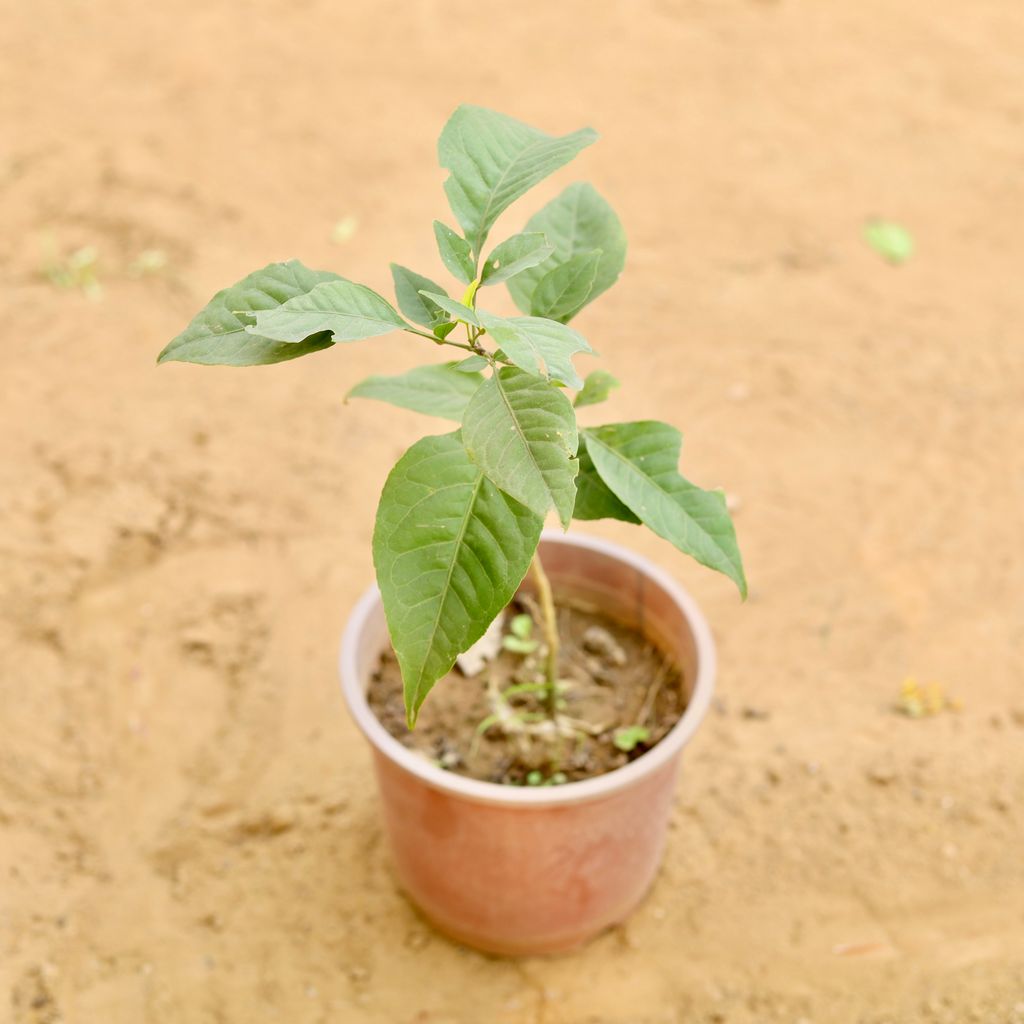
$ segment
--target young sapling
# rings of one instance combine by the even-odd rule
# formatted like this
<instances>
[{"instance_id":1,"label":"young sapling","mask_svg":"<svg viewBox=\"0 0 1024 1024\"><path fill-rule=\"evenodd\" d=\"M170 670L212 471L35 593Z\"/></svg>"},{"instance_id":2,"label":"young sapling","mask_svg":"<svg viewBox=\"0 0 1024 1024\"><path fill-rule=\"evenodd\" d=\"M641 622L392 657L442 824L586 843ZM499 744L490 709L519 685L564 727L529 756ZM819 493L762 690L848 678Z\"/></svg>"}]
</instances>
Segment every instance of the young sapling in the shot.
<instances>
[{"instance_id":1,"label":"young sapling","mask_svg":"<svg viewBox=\"0 0 1024 1024\"><path fill-rule=\"evenodd\" d=\"M550 583L536 552L545 516L553 509L564 529L574 520L616 519L645 526L704 565L725 574L746 594L746 583L733 527L721 493L698 488L678 474L681 433L654 419L579 428L575 410L603 402L619 381L601 368L581 379L573 357L596 353L569 321L617 280L625 262L626 242L621 223L607 202L587 183L572 184L527 220L524 230L489 248L490 232L501 212L598 138L590 128L555 137L494 111L464 104L455 111L440 134L439 163L450 172L443 186L460 231L435 221L434 234L441 262L459 284L450 292L434 280L395 263L390 266L398 308L376 292L329 271L309 269L296 260L270 264L217 293L160 355L158 361L247 366L276 363L398 331L417 335L435 347L456 350L459 358L365 379L348 393L453 421L456 429L420 438L400 458L383 485L373 534L373 559L393 647L401 670L408 725L412 727L426 695L509 604L529 572L540 615L513 618L506 648L543 655L542 689L544 712L554 726L562 711L557 618ZM491 312L488 288L504 284L521 315L505 316ZM499 706L509 709L507 689Z\"/></svg>"}]
</instances>

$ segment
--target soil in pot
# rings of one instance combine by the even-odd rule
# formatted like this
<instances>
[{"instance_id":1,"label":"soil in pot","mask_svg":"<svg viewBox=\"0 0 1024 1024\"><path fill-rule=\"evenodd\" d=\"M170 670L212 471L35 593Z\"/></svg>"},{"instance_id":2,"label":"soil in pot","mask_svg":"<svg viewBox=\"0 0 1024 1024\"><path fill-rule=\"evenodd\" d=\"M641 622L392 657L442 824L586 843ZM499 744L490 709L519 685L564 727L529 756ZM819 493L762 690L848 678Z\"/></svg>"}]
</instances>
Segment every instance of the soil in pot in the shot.
<instances>
[{"instance_id":1,"label":"soil in pot","mask_svg":"<svg viewBox=\"0 0 1024 1024\"><path fill-rule=\"evenodd\" d=\"M502 632L514 651L501 646L481 670L468 676L457 667L432 690L412 731L406 727L400 672L393 651L386 651L369 685L368 705L390 734L408 748L424 755L445 769L471 778L509 785L550 785L585 779L609 772L642 755L668 733L686 708L685 690L680 670L643 636L583 602L556 600L560 645L560 686L555 720L545 706L543 696L532 690L543 678L544 650L539 613L530 596L518 598L506 613ZM511 627L516 615L520 627L532 622L528 637L517 636Z\"/></svg>"}]
</instances>

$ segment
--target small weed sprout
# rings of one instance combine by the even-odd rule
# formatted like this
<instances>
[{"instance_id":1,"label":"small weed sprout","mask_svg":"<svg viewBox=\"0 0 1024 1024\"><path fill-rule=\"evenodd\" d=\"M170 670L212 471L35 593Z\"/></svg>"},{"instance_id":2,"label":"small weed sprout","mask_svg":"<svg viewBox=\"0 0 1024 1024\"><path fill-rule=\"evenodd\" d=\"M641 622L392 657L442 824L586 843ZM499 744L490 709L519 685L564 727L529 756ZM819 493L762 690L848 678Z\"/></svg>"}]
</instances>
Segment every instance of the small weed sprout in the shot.
<instances>
[{"instance_id":1,"label":"small weed sprout","mask_svg":"<svg viewBox=\"0 0 1024 1024\"><path fill-rule=\"evenodd\" d=\"M563 785L568 781L568 777L563 772L557 771L546 777L543 772L539 770L532 770L526 775L525 784L530 787Z\"/></svg>"},{"instance_id":2,"label":"small weed sprout","mask_svg":"<svg viewBox=\"0 0 1024 1024\"><path fill-rule=\"evenodd\" d=\"M533 626L533 620L529 614L520 614L513 617L509 626L511 632L502 639L502 648L511 652L525 655L533 653L538 649L538 642L532 638Z\"/></svg>"},{"instance_id":3,"label":"small weed sprout","mask_svg":"<svg viewBox=\"0 0 1024 1024\"><path fill-rule=\"evenodd\" d=\"M638 746L647 742L651 735L649 728L641 725L631 725L617 729L613 736L613 744L619 750L627 753L632 752Z\"/></svg>"},{"instance_id":4,"label":"small weed sprout","mask_svg":"<svg viewBox=\"0 0 1024 1024\"><path fill-rule=\"evenodd\" d=\"M88 299L95 300L101 299L103 290L98 275L99 252L94 246L79 247L64 257L58 254L55 243L51 239L48 244L48 254L45 259L42 270L44 276L57 288L68 290L80 290Z\"/></svg>"},{"instance_id":5,"label":"small weed sprout","mask_svg":"<svg viewBox=\"0 0 1024 1024\"><path fill-rule=\"evenodd\" d=\"M157 276L166 270L169 262L167 254L164 250L153 248L142 251L128 266L128 276L135 278L143 278Z\"/></svg>"}]
</instances>

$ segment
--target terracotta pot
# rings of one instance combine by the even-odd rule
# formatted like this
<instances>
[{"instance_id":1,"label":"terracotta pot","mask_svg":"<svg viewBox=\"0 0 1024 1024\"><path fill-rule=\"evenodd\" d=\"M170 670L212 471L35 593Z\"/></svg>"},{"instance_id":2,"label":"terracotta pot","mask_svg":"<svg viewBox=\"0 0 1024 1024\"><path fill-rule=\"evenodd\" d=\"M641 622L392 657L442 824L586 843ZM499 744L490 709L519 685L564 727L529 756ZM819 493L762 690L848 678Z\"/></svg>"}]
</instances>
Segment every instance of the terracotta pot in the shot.
<instances>
[{"instance_id":1,"label":"terracotta pot","mask_svg":"<svg viewBox=\"0 0 1024 1024\"><path fill-rule=\"evenodd\" d=\"M379 593L373 586L357 604L345 630L341 655L342 689L351 713L373 749L385 823L400 885L440 931L480 950L503 954L537 954L570 950L629 915L648 889L661 859L680 754L707 712L715 680L715 651L708 627L694 600L653 564L618 546L587 537L544 534L540 553L556 594L586 599L646 635L682 667L690 701L681 719L660 743L628 765L593 779L544 788L511 787L465 778L441 769L407 749L387 733L368 707L364 692L389 639Z\"/></svg>"}]
</instances>

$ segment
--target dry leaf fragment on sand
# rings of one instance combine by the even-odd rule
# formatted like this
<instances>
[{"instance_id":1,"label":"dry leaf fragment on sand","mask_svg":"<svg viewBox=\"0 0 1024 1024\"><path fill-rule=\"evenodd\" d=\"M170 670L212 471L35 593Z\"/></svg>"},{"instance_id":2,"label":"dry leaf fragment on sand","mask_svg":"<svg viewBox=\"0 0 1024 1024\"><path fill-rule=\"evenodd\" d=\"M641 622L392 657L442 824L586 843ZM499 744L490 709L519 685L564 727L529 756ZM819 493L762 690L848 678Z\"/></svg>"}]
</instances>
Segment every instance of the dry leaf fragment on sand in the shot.
<instances>
[{"instance_id":1,"label":"dry leaf fragment on sand","mask_svg":"<svg viewBox=\"0 0 1024 1024\"><path fill-rule=\"evenodd\" d=\"M944 711L959 711L963 707L959 700L949 697L942 684L934 682L922 685L912 677L908 677L902 684L896 706L898 711L912 718L919 718L937 715Z\"/></svg>"}]
</instances>

